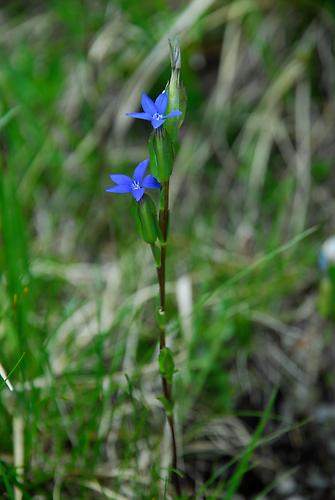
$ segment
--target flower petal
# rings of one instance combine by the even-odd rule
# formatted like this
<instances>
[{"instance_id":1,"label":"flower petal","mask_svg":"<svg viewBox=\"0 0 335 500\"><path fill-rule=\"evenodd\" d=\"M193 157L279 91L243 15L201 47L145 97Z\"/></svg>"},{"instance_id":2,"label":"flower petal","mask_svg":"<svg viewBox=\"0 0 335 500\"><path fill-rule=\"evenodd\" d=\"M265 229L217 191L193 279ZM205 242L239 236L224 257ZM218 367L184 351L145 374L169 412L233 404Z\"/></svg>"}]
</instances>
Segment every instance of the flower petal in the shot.
<instances>
[{"instance_id":1,"label":"flower petal","mask_svg":"<svg viewBox=\"0 0 335 500\"><path fill-rule=\"evenodd\" d=\"M160 188L161 185L160 184L155 177L154 177L150 174L143 179L142 186L145 188Z\"/></svg>"},{"instance_id":2,"label":"flower petal","mask_svg":"<svg viewBox=\"0 0 335 500\"><path fill-rule=\"evenodd\" d=\"M134 113L126 113L126 115L131 117L139 119L146 120L150 121L152 117L152 115L148 113L136 112Z\"/></svg>"},{"instance_id":3,"label":"flower petal","mask_svg":"<svg viewBox=\"0 0 335 500\"><path fill-rule=\"evenodd\" d=\"M149 161L149 159L145 159L145 160L139 163L136 167L133 174L133 178L137 183L141 183L143 177L146 171Z\"/></svg>"},{"instance_id":4,"label":"flower petal","mask_svg":"<svg viewBox=\"0 0 335 500\"><path fill-rule=\"evenodd\" d=\"M182 112L178 110L174 110L169 113L169 114L164 116L164 118L172 117L176 117L182 115Z\"/></svg>"},{"instance_id":5,"label":"flower petal","mask_svg":"<svg viewBox=\"0 0 335 500\"><path fill-rule=\"evenodd\" d=\"M151 99L150 97L149 97L144 93L143 92L141 102L144 112L150 114L151 116L155 114L157 111L154 103Z\"/></svg>"},{"instance_id":6,"label":"flower petal","mask_svg":"<svg viewBox=\"0 0 335 500\"><path fill-rule=\"evenodd\" d=\"M157 129L158 128L164 123L165 119L166 118L164 118L159 120L157 119L153 119L152 118L151 123L154 129Z\"/></svg>"},{"instance_id":7,"label":"flower petal","mask_svg":"<svg viewBox=\"0 0 335 500\"><path fill-rule=\"evenodd\" d=\"M129 176L121 174L114 174L110 175L110 177L112 180L114 182L119 185L128 185L130 188L132 181L132 180Z\"/></svg>"},{"instance_id":8,"label":"flower petal","mask_svg":"<svg viewBox=\"0 0 335 500\"><path fill-rule=\"evenodd\" d=\"M139 202L143 195L145 191L144 188L139 188L141 189L132 190L132 194L136 201Z\"/></svg>"},{"instance_id":9,"label":"flower petal","mask_svg":"<svg viewBox=\"0 0 335 500\"><path fill-rule=\"evenodd\" d=\"M163 91L157 98L155 102L155 105L157 109L158 113L164 115L165 112L167 107L168 101L168 95L167 91Z\"/></svg>"},{"instance_id":10,"label":"flower petal","mask_svg":"<svg viewBox=\"0 0 335 500\"><path fill-rule=\"evenodd\" d=\"M116 186L111 187L104 189L108 192L117 193L127 193L131 192L131 187L126 185L118 185Z\"/></svg>"}]
</instances>

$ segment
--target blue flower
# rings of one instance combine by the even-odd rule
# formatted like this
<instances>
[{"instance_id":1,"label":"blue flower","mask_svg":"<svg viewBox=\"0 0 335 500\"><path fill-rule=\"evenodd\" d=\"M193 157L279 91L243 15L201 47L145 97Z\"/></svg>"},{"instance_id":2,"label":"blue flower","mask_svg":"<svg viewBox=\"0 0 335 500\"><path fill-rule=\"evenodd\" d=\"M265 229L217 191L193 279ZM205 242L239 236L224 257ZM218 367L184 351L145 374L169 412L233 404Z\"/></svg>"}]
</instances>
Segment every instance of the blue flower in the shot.
<instances>
[{"instance_id":1,"label":"blue flower","mask_svg":"<svg viewBox=\"0 0 335 500\"><path fill-rule=\"evenodd\" d=\"M145 177L144 176L149 162L148 158L137 165L134 170L132 179L129 176L121 174L114 174L110 175L112 181L116 183L116 185L105 189L107 192L122 193L131 193L138 203L142 197L144 193L146 188L160 188L160 183L150 174Z\"/></svg>"},{"instance_id":2,"label":"blue flower","mask_svg":"<svg viewBox=\"0 0 335 500\"><path fill-rule=\"evenodd\" d=\"M178 110L172 110L169 114L165 115L166 110L168 102L168 94L165 89L156 99L154 103L147 95L143 93L141 102L144 112L136 113L127 113L127 115L136 118L145 120L150 121L154 129L158 128L164 123L167 118L180 116L182 113Z\"/></svg>"}]
</instances>

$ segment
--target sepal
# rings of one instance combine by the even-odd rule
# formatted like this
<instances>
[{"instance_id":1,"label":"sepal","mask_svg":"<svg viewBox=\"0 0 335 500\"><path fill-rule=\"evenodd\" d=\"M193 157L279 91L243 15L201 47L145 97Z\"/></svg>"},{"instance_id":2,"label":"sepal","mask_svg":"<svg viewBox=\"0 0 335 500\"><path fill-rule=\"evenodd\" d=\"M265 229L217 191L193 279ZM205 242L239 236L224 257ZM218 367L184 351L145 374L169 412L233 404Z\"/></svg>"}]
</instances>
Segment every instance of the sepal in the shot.
<instances>
[{"instance_id":1,"label":"sepal","mask_svg":"<svg viewBox=\"0 0 335 500\"><path fill-rule=\"evenodd\" d=\"M148 145L151 169L152 175L161 183L168 181L172 173L174 160L174 152L172 143L170 137L164 129L160 128L153 132L150 137Z\"/></svg>"},{"instance_id":2,"label":"sepal","mask_svg":"<svg viewBox=\"0 0 335 500\"><path fill-rule=\"evenodd\" d=\"M139 234L145 242L153 245L157 240L162 238L157 218L157 212L155 204L149 195L144 194L139 202L133 201L133 213L135 220L136 226Z\"/></svg>"}]
</instances>

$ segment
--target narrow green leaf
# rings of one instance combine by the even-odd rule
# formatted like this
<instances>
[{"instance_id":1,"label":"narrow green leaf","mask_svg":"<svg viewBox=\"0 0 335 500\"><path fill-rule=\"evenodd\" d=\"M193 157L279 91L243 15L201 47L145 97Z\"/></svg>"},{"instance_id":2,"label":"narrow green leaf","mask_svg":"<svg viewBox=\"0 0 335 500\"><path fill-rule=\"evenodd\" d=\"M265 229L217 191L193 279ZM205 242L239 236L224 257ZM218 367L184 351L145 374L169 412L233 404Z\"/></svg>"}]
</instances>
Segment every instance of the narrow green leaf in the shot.
<instances>
[{"instance_id":1,"label":"narrow green leaf","mask_svg":"<svg viewBox=\"0 0 335 500\"><path fill-rule=\"evenodd\" d=\"M160 351L159 358L159 369L162 376L166 377L169 383L173 382L172 381L173 375L175 371L175 366L172 353L170 349L166 347Z\"/></svg>"},{"instance_id":2,"label":"narrow green leaf","mask_svg":"<svg viewBox=\"0 0 335 500\"><path fill-rule=\"evenodd\" d=\"M233 498L242 480L244 475L248 469L251 458L265 429L265 427L271 416L272 409L274 404L277 393L277 388L272 393L261 419L252 438L243 455L233 475L228 483L226 492L224 496L225 500L229 500Z\"/></svg>"},{"instance_id":3,"label":"narrow green leaf","mask_svg":"<svg viewBox=\"0 0 335 500\"><path fill-rule=\"evenodd\" d=\"M170 416L172 415L173 411L174 404L173 401L169 400L163 396L156 397L162 404L164 408L167 415Z\"/></svg>"}]
</instances>

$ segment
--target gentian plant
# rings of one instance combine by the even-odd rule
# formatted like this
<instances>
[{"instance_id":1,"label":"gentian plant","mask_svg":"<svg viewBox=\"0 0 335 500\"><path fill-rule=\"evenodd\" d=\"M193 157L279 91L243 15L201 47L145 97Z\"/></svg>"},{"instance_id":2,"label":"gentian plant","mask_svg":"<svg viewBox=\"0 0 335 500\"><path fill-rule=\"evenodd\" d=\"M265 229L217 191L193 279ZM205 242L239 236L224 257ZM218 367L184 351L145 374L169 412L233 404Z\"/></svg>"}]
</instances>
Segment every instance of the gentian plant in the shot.
<instances>
[{"instance_id":1,"label":"gentian plant","mask_svg":"<svg viewBox=\"0 0 335 500\"><path fill-rule=\"evenodd\" d=\"M138 232L142 239L151 246L157 273L159 291L158 300L157 317L159 332L159 368L162 384L163 395L159 398L165 410L171 432L172 464L172 478L177 496L181 495L180 478L178 472L178 464L177 445L174 418L174 401L172 389L175 368L172 351L166 346L166 256L168 236L169 216L169 183L172 172L178 146L178 130L182 123L185 112L186 99L180 80L181 59L178 41L170 42L171 64L171 77L164 91L153 101L146 94L142 94L142 104L143 112L127 114L131 117L150 121L153 129L148 142L149 158L138 164L134 170L132 178L122 174L114 174L110 176L115 185L105 190L114 193L129 193L133 196L132 207ZM160 188L160 197L159 210L146 190ZM145 175L150 163L151 174Z\"/></svg>"}]
</instances>

